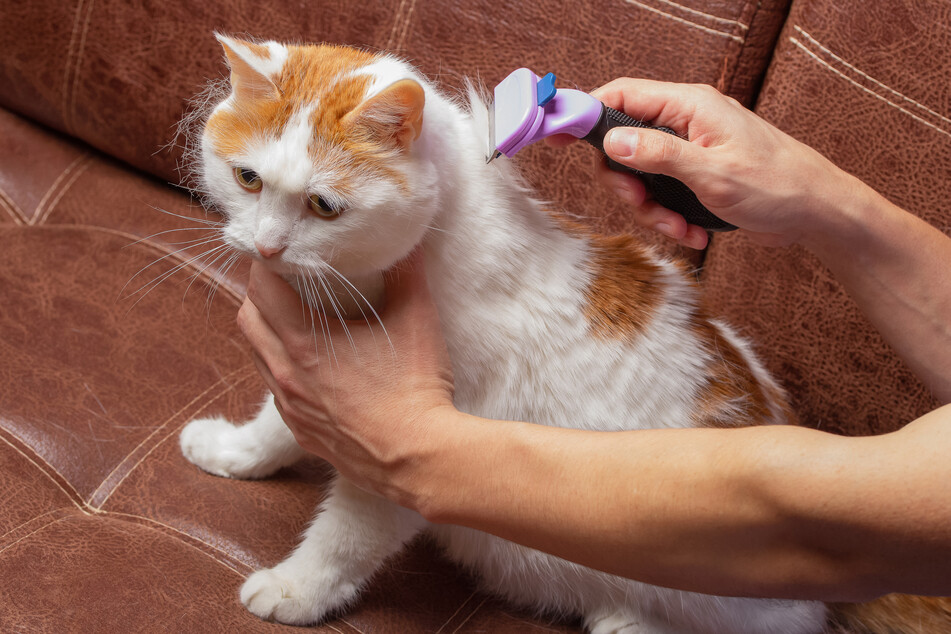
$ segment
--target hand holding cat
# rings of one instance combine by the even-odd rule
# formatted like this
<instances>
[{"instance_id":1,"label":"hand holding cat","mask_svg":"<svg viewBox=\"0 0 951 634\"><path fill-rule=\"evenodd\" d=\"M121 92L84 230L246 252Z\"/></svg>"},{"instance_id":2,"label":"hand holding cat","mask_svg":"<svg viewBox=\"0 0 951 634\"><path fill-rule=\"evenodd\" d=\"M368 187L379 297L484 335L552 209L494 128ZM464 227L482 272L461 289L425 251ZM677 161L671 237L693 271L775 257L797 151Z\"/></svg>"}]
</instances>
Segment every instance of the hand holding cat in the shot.
<instances>
[{"instance_id":1,"label":"hand holding cat","mask_svg":"<svg viewBox=\"0 0 951 634\"><path fill-rule=\"evenodd\" d=\"M401 479L406 461L414 458L423 444L427 414L452 406L453 382L448 354L440 332L439 318L429 296L420 250L386 274L386 307L379 313L386 330L375 323L327 319L305 304L291 286L261 263L253 263L247 297L238 315L239 326L253 348L257 366L274 396L283 419L304 449L329 461L355 485L394 500L404 499L409 489Z\"/></svg>"},{"instance_id":2,"label":"hand holding cat","mask_svg":"<svg viewBox=\"0 0 951 634\"><path fill-rule=\"evenodd\" d=\"M829 216L830 196L845 196L862 185L811 148L799 142L710 86L676 84L639 79L622 78L613 81L591 93L602 102L635 118L675 129L681 137L649 129L615 128L605 138L604 148L611 159L646 172L667 174L685 182L714 214L746 231L755 240L770 247L808 240L807 233ZM633 220L642 226L649 227L692 248L703 249L707 244L707 233L699 227L688 225L683 217L648 199L644 185L636 177L603 168L599 175L601 182L634 207Z\"/></svg>"}]
</instances>

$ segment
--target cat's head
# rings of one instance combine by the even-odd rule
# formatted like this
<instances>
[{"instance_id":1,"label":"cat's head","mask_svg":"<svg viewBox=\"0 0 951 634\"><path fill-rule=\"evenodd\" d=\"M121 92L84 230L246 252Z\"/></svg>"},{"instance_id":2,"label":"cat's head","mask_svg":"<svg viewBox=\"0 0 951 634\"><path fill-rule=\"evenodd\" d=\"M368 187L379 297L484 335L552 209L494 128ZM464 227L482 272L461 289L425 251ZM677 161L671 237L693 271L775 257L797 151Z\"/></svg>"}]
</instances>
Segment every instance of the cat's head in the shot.
<instances>
[{"instance_id":1,"label":"cat's head","mask_svg":"<svg viewBox=\"0 0 951 634\"><path fill-rule=\"evenodd\" d=\"M296 267L318 271L328 264L347 275L363 275L384 270L411 251L421 239L436 210L432 199L433 169L414 147L422 130L425 92L412 68L390 57L339 46L292 46L275 42L255 43L218 35L230 70L230 94L211 112L202 131L199 167L202 191L225 217L224 238L236 250L265 261L280 273L293 274Z\"/></svg>"}]
</instances>

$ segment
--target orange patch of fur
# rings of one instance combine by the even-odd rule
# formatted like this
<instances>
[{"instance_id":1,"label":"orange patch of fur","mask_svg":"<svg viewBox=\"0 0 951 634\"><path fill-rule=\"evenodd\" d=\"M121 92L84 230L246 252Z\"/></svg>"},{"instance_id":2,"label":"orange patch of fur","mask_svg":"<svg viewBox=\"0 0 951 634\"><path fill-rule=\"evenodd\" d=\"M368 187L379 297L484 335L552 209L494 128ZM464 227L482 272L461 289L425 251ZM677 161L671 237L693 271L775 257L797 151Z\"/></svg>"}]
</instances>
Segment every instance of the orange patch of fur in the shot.
<instances>
[{"instance_id":1,"label":"orange patch of fur","mask_svg":"<svg viewBox=\"0 0 951 634\"><path fill-rule=\"evenodd\" d=\"M274 94L251 99L236 99L232 108L220 110L213 114L206 126L217 152L226 157L241 155L254 140L262 138L278 138L294 114L316 101L319 106L312 115L314 138L343 149L353 160L348 169L369 168L403 184L402 176L387 166L387 159L392 158L393 150L382 145L347 123L343 118L364 101L371 78L365 75L347 76L379 59L374 54L347 47L322 45L310 46L288 46L288 57L279 74L270 78L275 87ZM316 160L321 151L319 143L313 143L310 149ZM257 55L261 51L268 55L266 47L248 44Z\"/></svg>"},{"instance_id":2,"label":"orange patch of fur","mask_svg":"<svg viewBox=\"0 0 951 634\"><path fill-rule=\"evenodd\" d=\"M659 268L631 235L607 237L594 234L585 228L556 215L555 219L567 233L584 237L591 243L594 256L590 264L596 274L586 293L586 315L596 336L611 339L630 339L643 332L652 320L662 298L662 291L657 279ZM707 378L698 393L694 419L695 426L728 428L773 423L795 423L796 419L784 391L775 382L758 380L741 352L723 336L701 308L694 316L694 332L699 342L714 358L706 370ZM685 267L682 271L685 277L689 275Z\"/></svg>"},{"instance_id":3,"label":"orange patch of fur","mask_svg":"<svg viewBox=\"0 0 951 634\"><path fill-rule=\"evenodd\" d=\"M796 423L796 417L789 404L785 392L773 381L763 382L756 377L739 349L723 336L715 325L702 314L698 314L694 327L697 338L714 359L707 369L707 379L697 395L697 406L694 411L694 424L699 427L733 428L773 423Z\"/></svg>"},{"instance_id":4,"label":"orange patch of fur","mask_svg":"<svg viewBox=\"0 0 951 634\"><path fill-rule=\"evenodd\" d=\"M831 616L831 634L933 634L943 632L951 632L951 598L930 597L896 594L890 594L870 602L858 604L830 604Z\"/></svg>"},{"instance_id":5,"label":"orange patch of fur","mask_svg":"<svg viewBox=\"0 0 951 634\"><path fill-rule=\"evenodd\" d=\"M608 237L589 234L588 239L592 246L593 257L590 265L594 272L594 278L586 293L586 315L595 334L604 338L630 338L643 331L649 323L661 299L661 290L655 281L660 269L637 244L632 236L625 235Z\"/></svg>"}]
</instances>

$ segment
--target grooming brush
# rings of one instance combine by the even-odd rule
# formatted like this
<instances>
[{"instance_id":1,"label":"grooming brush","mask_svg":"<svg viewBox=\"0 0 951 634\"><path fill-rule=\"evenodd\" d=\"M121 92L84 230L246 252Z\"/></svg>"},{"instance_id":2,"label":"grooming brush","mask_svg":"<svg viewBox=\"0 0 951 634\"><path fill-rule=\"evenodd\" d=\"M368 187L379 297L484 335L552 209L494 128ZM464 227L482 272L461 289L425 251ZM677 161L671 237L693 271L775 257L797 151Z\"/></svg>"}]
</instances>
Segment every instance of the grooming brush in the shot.
<instances>
[{"instance_id":1,"label":"grooming brush","mask_svg":"<svg viewBox=\"0 0 951 634\"><path fill-rule=\"evenodd\" d=\"M566 133L582 139L603 152L604 135L612 128L621 126L654 129L675 135L674 130L638 121L605 105L587 93L576 90L555 88L555 76L551 72L542 78L525 67L513 72L494 88L494 102L489 107L489 145L486 159L487 163L502 155L510 157L523 148L543 138L556 134ZM632 173L644 182L648 191L659 204L680 214L690 223L711 231L729 231L736 228L713 214L700 203L696 196L684 183L667 175L646 173L628 167L609 159L608 166L615 171Z\"/></svg>"}]
</instances>

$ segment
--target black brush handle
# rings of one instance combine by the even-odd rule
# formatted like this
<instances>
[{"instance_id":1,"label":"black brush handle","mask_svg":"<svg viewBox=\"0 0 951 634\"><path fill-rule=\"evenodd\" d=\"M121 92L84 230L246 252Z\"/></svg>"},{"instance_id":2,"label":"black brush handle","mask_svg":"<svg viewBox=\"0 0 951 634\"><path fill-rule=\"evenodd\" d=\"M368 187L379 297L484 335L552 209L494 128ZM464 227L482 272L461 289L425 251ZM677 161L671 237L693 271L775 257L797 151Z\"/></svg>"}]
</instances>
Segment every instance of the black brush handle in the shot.
<instances>
[{"instance_id":1,"label":"black brush handle","mask_svg":"<svg viewBox=\"0 0 951 634\"><path fill-rule=\"evenodd\" d=\"M715 215L702 205L694 193L682 182L668 175L646 173L626 166L608 158L608 166L615 171L632 173L641 179L654 199L663 206L680 214L691 224L697 225L709 231L730 231L737 228ZM676 135L676 132L669 128L651 125L634 119L605 105L598 122L583 139L604 153L603 143L606 132L615 127L633 127L653 129Z\"/></svg>"}]
</instances>

